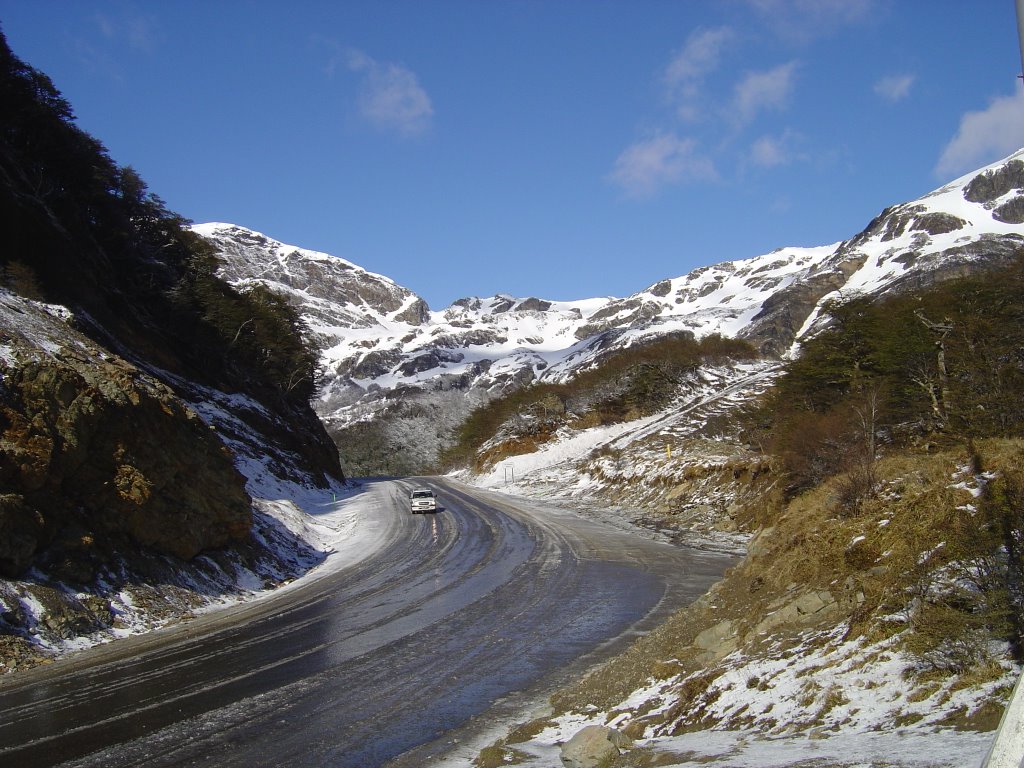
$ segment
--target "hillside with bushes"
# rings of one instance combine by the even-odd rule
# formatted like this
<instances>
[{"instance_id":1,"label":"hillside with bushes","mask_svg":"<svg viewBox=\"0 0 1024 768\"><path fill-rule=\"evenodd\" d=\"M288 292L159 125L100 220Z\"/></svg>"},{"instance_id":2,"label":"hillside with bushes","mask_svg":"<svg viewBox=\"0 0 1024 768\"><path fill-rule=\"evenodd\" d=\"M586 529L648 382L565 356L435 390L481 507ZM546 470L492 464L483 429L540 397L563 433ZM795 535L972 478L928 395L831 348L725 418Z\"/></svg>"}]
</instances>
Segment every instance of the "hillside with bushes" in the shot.
<instances>
[{"instance_id":1,"label":"hillside with bushes","mask_svg":"<svg viewBox=\"0 0 1024 768\"><path fill-rule=\"evenodd\" d=\"M796 442L807 443L807 435L837 430L851 443L858 428L863 434L879 433L887 443L898 444L944 435L961 439L983 436L1019 434L1024 415L1018 395L1023 384L1020 349L1024 340L1024 263L1019 256L1011 265L972 277L946 282L927 290L880 300L867 296L826 305L829 328L805 344L763 406L762 415L775 437L766 447L773 453L792 457ZM813 440L814 456L805 456L805 461L833 470L840 468L842 457L827 458L819 440ZM797 477L806 475L790 460L787 467Z\"/></svg>"},{"instance_id":2,"label":"hillside with bushes","mask_svg":"<svg viewBox=\"0 0 1024 768\"><path fill-rule=\"evenodd\" d=\"M682 385L702 367L741 360L756 359L759 355L750 343L713 334L698 340L688 333L677 333L614 350L597 358L591 366L567 380L555 383L539 382L486 402L471 412L459 429L456 444L443 458L451 465L469 463L475 471L484 470L504 458L530 452L554 438L561 429L578 430L633 421L665 409L677 396Z\"/></svg>"}]
</instances>

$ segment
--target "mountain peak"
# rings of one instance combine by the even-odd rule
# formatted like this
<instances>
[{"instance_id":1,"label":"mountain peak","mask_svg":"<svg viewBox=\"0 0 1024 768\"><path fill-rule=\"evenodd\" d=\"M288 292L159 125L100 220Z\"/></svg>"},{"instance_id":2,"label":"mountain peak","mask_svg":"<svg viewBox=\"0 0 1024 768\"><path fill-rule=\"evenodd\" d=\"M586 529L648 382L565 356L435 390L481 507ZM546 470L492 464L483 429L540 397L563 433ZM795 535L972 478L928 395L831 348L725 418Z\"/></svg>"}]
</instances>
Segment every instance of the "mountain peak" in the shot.
<instances>
[{"instance_id":1,"label":"mountain peak","mask_svg":"<svg viewBox=\"0 0 1024 768\"><path fill-rule=\"evenodd\" d=\"M782 247L767 254L700 267L680 277L665 278L625 298L607 297L565 302L504 294L460 299L443 311L431 312L422 298L391 280L336 257L283 244L266 236L231 224L198 225L195 231L212 241L223 259L222 275L240 285L261 282L287 296L299 308L321 349L323 389L316 408L342 444L345 430L372 418L400 417L406 426L420 418L429 422L420 467L430 463L446 429L452 430L475 402L534 381L563 381L611 350L669 334L688 333L701 337L714 333L749 340L768 356L781 356L828 320L820 310L829 299L909 290L986 265L1006 263L1024 244L1024 149L916 199L885 209L852 239L816 247ZM394 442L408 444L408 434Z\"/></svg>"}]
</instances>

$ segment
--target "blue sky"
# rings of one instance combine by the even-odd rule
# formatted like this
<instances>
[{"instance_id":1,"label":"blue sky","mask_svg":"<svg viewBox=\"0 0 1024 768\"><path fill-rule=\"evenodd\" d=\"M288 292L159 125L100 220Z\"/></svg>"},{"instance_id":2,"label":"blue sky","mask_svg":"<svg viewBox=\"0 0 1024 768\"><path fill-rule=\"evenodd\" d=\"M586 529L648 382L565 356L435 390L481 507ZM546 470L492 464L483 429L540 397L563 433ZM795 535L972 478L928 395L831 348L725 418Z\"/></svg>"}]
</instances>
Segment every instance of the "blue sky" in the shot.
<instances>
[{"instance_id":1,"label":"blue sky","mask_svg":"<svg viewBox=\"0 0 1024 768\"><path fill-rule=\"evenodd\" d=\"M332 2L0 0L0 23L16 55L48 74L74 107L80 125L105 144L116 162L134 167L170 208L197 222L226 221L256 229L284 242L333 253L404 284L439 310L462 296L502 293L562 300L627 294L705 264L760 255L779 247L822 245L853 236L887 205L905 201L1024 146L1024 96L1016 78L1021 67L1012 0L447 0Z\"/></svg>"}]
</instances>

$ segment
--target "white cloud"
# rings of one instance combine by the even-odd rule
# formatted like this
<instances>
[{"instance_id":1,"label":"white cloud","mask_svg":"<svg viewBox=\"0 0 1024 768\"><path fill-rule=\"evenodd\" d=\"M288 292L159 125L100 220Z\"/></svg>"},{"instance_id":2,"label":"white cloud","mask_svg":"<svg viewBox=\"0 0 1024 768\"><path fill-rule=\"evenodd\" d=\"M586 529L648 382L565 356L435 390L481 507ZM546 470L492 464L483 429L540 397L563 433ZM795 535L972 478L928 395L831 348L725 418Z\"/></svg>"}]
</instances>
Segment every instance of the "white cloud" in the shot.
<instances>
[{"instance_id":1,"label":"white cloud","mask_svg":"<svg viewBox=\"0 0 1024 768\"><path fill-rule=\"evenodd\" d=\"M876 0L747 0L747 3L763 16L768 24L784 36L801 41L807 41L829 35L841 27L860 22L870 17L877 5Z\"/></svg>"},{"instance_id":2,"label":"white cloud","mask_svg":"<svg viewBox=\"0 0 1024 768\"><path fill-rule=\"evenodd\" d=\"M734 32L728 27L719 28L698 30L691 34L684 46L674 57L666 69L666 80L671 85L688 82L700 78L717 67L723 46L734 38Z\"/></svg>"},{"instance_id":3,"label":"white cloud","mask_svg":"<svg viewBox=\"0 0 1024 768\"><path fill-rule=\"evenodd\" d=\"M915 75L908 74L894 75L883 77L874 85L874 92L887 101L895 103L905 98L909 95L910 90L916 79Z\"/></svg>"},{"instance_id":4,"label":"white cloud","mask_svg":"<svg viewBox=\"0 0 1024 768\"><path fill-rule=\"evenodd\" d=\"M136 55L151 56L158 52L160 41L160 29L153 17L128 12L119 14L105 14L97 12L91 15L92 25L85 25L71 36L71 47L84 67L93 72L118 82L124 82L131 61Z\"/></svg>"},{"instance_id":5,"label":"white cloud","mask_svg":"<svg viewBox=\"0 0 1024 768\"><path fill-rule=\"evenodd\" d=\"M115 43L122 42L127 44L130 48L147 53L153 53L156 47L155 32L155 22L152 17L137 15L127 15L115 18L98 13L93 16L101 35L107 40Z\"/></svg>"},{"instance_id":6,"label":"white cloud","mask_svg":"<svg viewBox=\"0 0 1024 768\"><path fill-rule=\"evenodd\" d=\"M347 64L349 69L362 75L360 86L360 111L364 118L380 128L396 131L407 136L423 133L430 125L434 110L430 97L420 85L417 76L410 70L398 64L378 62L361 51L351 49L347 54Z\"/></svg>"},{"instance_id":7,"label":"white cloud","mask_svg":"<svg viewBox=\"0 0 1024 768\"><path fill-rule=\"evenodd\" d=\"M962 117L957 134L945 147L938 161L935 172L941 178L966 172L1013 153L1024 146L1024 94L1019 90L1013 95L995 99L986 110L966 113Z\"/></svg>"},{"instance_id":8,"label":"white cloud","mask_svg":"<svg viewBox=\"0 0 1024 768\"><path fill-rule=\"evenodd\" d=\"M790 156L782 141L776 137L763 136L754 142L751 149L751 158L756 165L767 168L780 166L790 163Z\"/></svg>"},{"instance_id":9,"label":"white cloud","mask_svg":"<svg viewBox=\"0 0 1024 768\"><path fill-rule=\"evenodd\" d=\"M735 37L733 30L727 27L697 30L691 34L681 50L675 54L665 70L664 80L668 88L670 97L676 104L679 116L685 120L695 119L697 112L697 106L694 102L699 95L700 87L704 78L718 67L722 51Z\"/></svg>"},{"instance_id":10,"label":"white cloud","mask_svg":"<svg viewBox=\"0 0 1024 768\"><path fill-rule=\"evenodd\" d=\"M713 180L717 178L717 173L711 160L696 153L697 143L693 138L681 138L674 134L660 134L650 139L635 143L622 152L617 159L609 179L621 187L630 197L643 198L652 196L664 187L692 180Z\"/></svg>"},{"instance_id":11,"label":"white cloud","mask_svg":"<svg viewBox=\"0 0 1024 768\"><path fill-rule=\"evenodd\" d=\"M797 131L788 128L778 135L764 135L755 140L750 146L749 161L756 166L764 168L774 168L799 163L813 162L813 157L801 149L805 138Z\"/></svg>"},{"instance_id":12,"label":"white cloud","mask_svg":"<svg viewBox=\"0 0 1024 768\"><path fill-rule=\"evenodd\" d=\"M750 121L758 112L768 109L780 109L787 103L793 89L798 62L793 61L766 71L749 73L736 85L734 103L737 118L742 122Z\"/></svg>"}]
</instances>

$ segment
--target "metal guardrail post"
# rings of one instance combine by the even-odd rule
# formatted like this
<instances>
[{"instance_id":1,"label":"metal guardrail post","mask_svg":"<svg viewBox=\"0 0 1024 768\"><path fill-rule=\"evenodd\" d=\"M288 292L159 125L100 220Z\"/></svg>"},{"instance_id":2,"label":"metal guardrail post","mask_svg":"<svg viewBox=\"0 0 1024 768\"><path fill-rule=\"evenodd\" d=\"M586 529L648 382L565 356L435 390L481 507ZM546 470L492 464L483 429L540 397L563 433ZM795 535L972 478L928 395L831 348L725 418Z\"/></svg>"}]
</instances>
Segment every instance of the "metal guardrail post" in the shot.
<instances>
[{"instance_id":1,"label":"metal guardrail post","mask_svg":"<svg viewBox=\"0 0 1024 768\"><path fill-rule=\"evenodd\" d=\"M997 731L994 742L982 764L982 768L1024 768L1024 687L1021 683L1024 674L1018 679Z\"/></svg>"}]
</instances>

